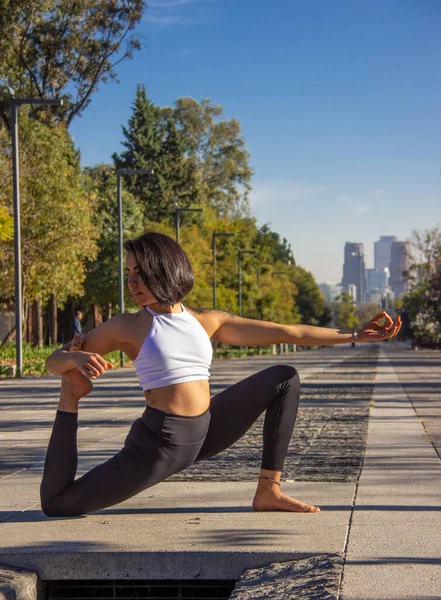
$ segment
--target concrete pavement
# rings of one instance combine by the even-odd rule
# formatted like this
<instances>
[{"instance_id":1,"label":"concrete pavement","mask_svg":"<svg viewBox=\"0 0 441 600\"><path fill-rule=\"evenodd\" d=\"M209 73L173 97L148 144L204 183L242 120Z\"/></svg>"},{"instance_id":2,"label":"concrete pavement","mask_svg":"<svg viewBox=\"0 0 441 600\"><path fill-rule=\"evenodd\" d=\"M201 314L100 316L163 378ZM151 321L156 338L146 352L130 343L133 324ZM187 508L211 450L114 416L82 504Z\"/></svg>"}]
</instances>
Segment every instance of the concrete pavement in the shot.
<instances>
[{"instance_id":1,"label":"concrete pavement","mask_svg":"<svg viewBox=\"0 0 441 600\"><path fill-rule=\"evenodd\" d=\"M49 519L40 511L38 494L45 452L55 412L59 377L0 381L2 419L0 501L2 541L0 563L36 570L42 580L71 579L239 579L245 569L267 569L272 562L299 565L303 561L335 556L342 558L339 569L328 569L328 583L333 577L338 595L343 599L392 598L441 598L441 552L440 535L441 465L436 449L436 420L441 403L441 355L421 351L417 354L397 344L385 344L378 363L376 382L371 381L372 347L337 347L311 352L214 361L212 369L212 394L257 371L278 362L298 367L305 393L299 418L300 435L292 443L305 461L322 465L313 476L304 468L302 480L284 482L283 491L322 508L319 514L254 513L250 506L255 486L252 467L239 471L235 481L215 481L212 464L206 475L188 473L188 479L164 482L119 505L77 519ZM80 450L79 475L119 450L131 423L143 409L143 399L132 370L126 369L107 374L81 406L79 438ZM332 478L351 446L332 425L347 414L363 416L372 397L365 450L362 428L351 434L360 437L360 466L334 482ZM289 594L286 574L283 594L278 588L279 574L266 589L266 598L308 597ZM225 466L243 462L243 455L231 453L229 464L219 459L220 476L225 479ZM251 583L233 597L261 598ZM313 416L321 411L325 414L320 426L311 426ZM333 453L327 465L318 449L324 447ZM336 435L341 443L341 454L331 442ZM340 412L326 412L338 406Z\"/></svg>"}]
</instances>

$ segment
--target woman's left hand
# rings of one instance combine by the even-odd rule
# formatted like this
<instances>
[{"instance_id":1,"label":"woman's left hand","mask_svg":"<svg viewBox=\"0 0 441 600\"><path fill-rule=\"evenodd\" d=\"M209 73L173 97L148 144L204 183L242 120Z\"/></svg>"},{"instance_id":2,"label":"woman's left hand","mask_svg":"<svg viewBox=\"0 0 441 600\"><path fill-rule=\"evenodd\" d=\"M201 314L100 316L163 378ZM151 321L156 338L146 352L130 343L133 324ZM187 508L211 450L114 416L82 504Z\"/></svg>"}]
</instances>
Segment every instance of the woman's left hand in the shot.
<instances>
[{"instance_id":1,"label":"woman's left hand","mask_svg":"<svg viewBox=\"0 0 441 600\"><path fill-rule=\"evenodd\" d=\"M362 329L357 336L360 343L372 341L382 341L394 337L399 331L401 327L401 320L398 315L395 322L392 319L385 311L374 316ZM384 319L385 321L383 325L379 325L379 321Z\"/></svg>"}]
</instances>

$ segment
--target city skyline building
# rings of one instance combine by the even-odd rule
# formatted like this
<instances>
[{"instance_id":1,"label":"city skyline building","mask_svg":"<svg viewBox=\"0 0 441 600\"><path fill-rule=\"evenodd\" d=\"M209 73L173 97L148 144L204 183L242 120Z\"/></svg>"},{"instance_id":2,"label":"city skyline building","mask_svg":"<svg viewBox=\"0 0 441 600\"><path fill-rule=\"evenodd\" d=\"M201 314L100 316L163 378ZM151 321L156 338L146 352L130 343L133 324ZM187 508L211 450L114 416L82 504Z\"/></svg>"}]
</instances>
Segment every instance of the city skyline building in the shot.
<instances>
[{"instance_id":1,"label":"city skyline building","mask_svg":"<svg viewBox=\"0 0 441 600\"><path fill-rule=\"evenodd\" d=\"M357 303L357 286L354 284L350 284L349 283L347 292L352 298L354 303Z\"/></svg>"},{"instance_id":2,"label":"city skyline building","mask_svg":"<svg viewBox=\"0 0 441 600\"><path fill-rule=\"evenodd\" d=\"M411 250L411 244L407 241L394 241L391 246L390 279L389 284L396 298L408 291L410 289L409 272L412 263Z\"/></svg>"},{"instance_id":3,"label":"city skyline building","mask_svg":"<svg viewBox=\"0 0 441 600\"><path fill-rule=\"evenodd\" d=\"M344 257L342 285L343 290L349 293L349 287L351 284L356 286L356 301L359 305L364 299L364 295L367 286L366 277L366 270L364 258L364 247L363 243L346 242L344 249Z\"/></svg>"},{"instance_id":4,"label":"city skyline building","mask_svg":"<svg viewBox=\"0 0 441 600\"><path fill-rule=\"evenodd\" d=\"M388 285L390 276L390 272L388 267L381 269L366 269L367 277L367 290L375 290L373 289L381 290L385 289Z\"/></svg>"},{"instance_id":5,"label":"city skyline building","mask_svg":"<svg viewBox=\"0 0 441 600\"><path fill-rule=\"evenodd\" d=\"M380 239L374 243L374 269L382 269L390 267L391 253L391 247L393 242L398 241L398 239L396 236L388 235L386 236L380 236Z\"/></svg>"}]
</instances>

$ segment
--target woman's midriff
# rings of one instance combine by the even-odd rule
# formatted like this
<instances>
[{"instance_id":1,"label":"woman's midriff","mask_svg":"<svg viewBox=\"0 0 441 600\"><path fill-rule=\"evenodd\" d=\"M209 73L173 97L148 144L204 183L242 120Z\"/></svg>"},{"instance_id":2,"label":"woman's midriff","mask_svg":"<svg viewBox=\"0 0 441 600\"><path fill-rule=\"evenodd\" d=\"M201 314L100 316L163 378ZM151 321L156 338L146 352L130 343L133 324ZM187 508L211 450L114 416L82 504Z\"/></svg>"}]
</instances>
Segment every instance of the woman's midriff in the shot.
<instances>
[{"instance_id":1,"label":"woman's midriff","mask_svg":"<svg viewBox=\"0 0 441 600\"><path fill-rule=\"evenodd\" d=\"M143 391L147 404L152 407L165 412L185 416L196 416L205 412L208 408L210 404L210 388L208 379L180 383Z\"/></svg>"}]
</instances>

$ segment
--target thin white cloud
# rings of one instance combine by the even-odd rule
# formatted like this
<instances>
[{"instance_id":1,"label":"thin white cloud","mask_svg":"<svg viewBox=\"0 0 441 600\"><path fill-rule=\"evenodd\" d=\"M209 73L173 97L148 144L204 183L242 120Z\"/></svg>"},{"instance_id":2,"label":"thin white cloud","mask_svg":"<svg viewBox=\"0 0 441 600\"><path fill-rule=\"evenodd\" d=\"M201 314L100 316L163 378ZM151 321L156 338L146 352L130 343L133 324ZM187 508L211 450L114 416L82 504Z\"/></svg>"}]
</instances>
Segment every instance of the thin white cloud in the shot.
<instances>
[{"instance_id":1,"label":"thin white cloud","mask_svg":"<svg viewBox=\"0 0 441 600\"><path fill-rule=\"evenodd\" d=\"M190 54L190 50L187 48L183 48L179 54L180 61L181 60L185 60L186 57Z\"/></svg>"},{"instance_id":2,"label":"thin white cloud","mask_svg":"<svg viewBox=\"0 0 441 600\"><path fill-rule=\"evenodd\" d=\"M254 207L266 205L273 203L275 207L284 204L288 205L292 202L310 198L329 189L330 187L305 184L284 180L267 183L263 183L254 185L250 194L251 205Z\"/></svg>"},{"instance_id":3,"label":"thin white cloud","mask_svg":"<svg viewBox=\"0 0 441 600\"><path fill-rule=\"evenodd\" d=\"M337 203L346 205L346 210L357 215L361 215L370 211L378 200L383 198L385 193L384 189L380 188L376 188L364 193L345 193L337 195Z\"/></svg>"},{"instance_id":4,"label":"thin white cloud","mask_svg":"<svg viewBox=\"0 0 441 600\"><path fill-rule=\"evenodd\" d=\"M196 17L192 18L175 15L166 16L154 15L144 15L143 20L157 26L162 27L169 27L176 26L191 27L199 25L208 25L212 24L216 21L210 17Z\"/></svg>"},{"instance_id":5,"label":"thin white cloud","mask_svg":"<svg viewBox=\"0 0 441 600\"><path fill-rule=\"evenodd\" d=\"M370 208L371 207L367 204L359 204L355 206L354 206L352 210L353 213L358 214L362 214L367 212Z\"/></svg>"},{"instance_id":6,"label":"thin white cloud","mask_svg":"<svg viewBox=\"0 0 441 600\"><path fill-rule=\"evenodd\" d=\"M183 20L183 18L179 16L166 16L144 15L143 20L159 26L166 27L181 23Z\"/></svg>"}]
</instances>

